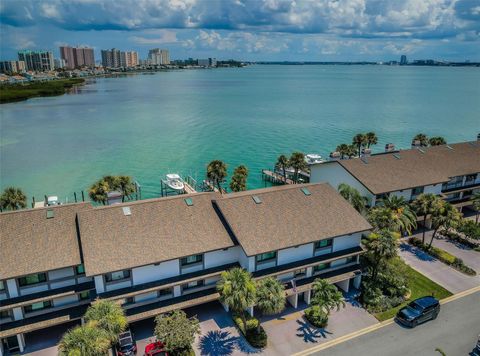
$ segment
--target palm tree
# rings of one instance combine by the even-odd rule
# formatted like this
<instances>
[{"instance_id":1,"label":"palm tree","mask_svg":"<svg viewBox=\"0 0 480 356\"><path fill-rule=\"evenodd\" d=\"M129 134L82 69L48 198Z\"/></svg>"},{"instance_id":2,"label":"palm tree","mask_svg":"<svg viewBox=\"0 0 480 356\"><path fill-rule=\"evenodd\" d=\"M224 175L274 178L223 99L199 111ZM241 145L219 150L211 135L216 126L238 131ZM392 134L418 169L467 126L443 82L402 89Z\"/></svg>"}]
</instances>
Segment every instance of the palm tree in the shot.
<instances>
[{"instance_id":1,"label":"palm tree","mask_svg":"<svg viewBox=\"0 0 480 356\"><path fill-rule=\"evenodd\" d=\"M367 148L370 148L370 146L375 145L377 144L378 140L378 138L374 132L370 132L366 133Z\"/></svg>"},{"instance_id":2,"label":"palm tree","mask_svg":"<svg viewBox=\"0 0 480 356\"><path fill-rule=\"evenodd\" d=\"M299 152L293 152L289 160L290 167L291 166L294 170L294 175L293 179L296 184L298 180L299 171L307 169L307 165L305 161L305 157L303 153Z\"/></svg>"},{"instance_id":3,"label":"palm tree","mask_svg":"<svg viewBox=\"0 0 480 356\"><path fill-rule=\"evenodd\" d=\"M357 149L356 145L352 144L350 145L348 145L348 149L346 155L349 157L347 158L352 158L356 156L357 154Z\"/></svg>"},{"instance_id":4,"label":"palm tree","mask_svg":"<svg viewBox=\"0 0 480 356\"><path fill-rule=\"evenodd\" d=\"M277 280L278 279L272 277L268 277L257 282L257 302L256 306L261 310L263 314L269 315L276 314L282 312L285 308L286 298L284 285Z\"/></svg>"},{"instance_id":5,"label":"palm tree","mask_svg":"<svg viewBox=\"0 0 480 356\"><path fill-rule=\"evenodd\" d=\"M91 356L108 355L108 351L111 345L111 342L105 331L96 327L92 324L88 324L76 327L67 331L63 336L58 346L60 356Z\"/></svg>"},{"instance_id":6,"label":"palm tree","mask_svg":"<svg viewBox=\"0 0 480 356\"><path fill-rule=\"evenodd\" d=\"M207 169L207 178L215 184L220 192L221 194L222 192L221 183L224 181L227 176L227 166L223 161L219 160L213 160L208 164Z\"/></svg>"},{"instance_id":7,"label":"palm tree","mask_svg":"<svg viewBox=\"0 0 480 356\"><path fill-rule=\"evenodd\" d=\"M428 139L426 135L422 133L418 133L420 134L415 135L413 139L412 140L412 145L415 141L419 141L420 145L424 147L427 147L428 145Z\"/></svg>"},{"instance_id":8,"label":"palm tree","mask_svg":"<svg viewBox=\"0 0 480 356\"><path fill-rule=\"evenodd\" d=\"M248 177L249 172L248 168L244 165L240 165L234 169L234 174L240 174L246 177Z\"/></svg>"},{"instance_id":9,"label":"palm tree","mask_svg":"<svg viewBox=\"0 0 480 356\"><path fill-rule=\"evenodd\" d=\"M246 179L243 175L239 174L234 174L232 177L229 185L231 190L234 192L237 192L244 191L247 189L246 184Z\"/></svg>"},{"instance_id":10,"label":"palm tree","mask_svg":"<svg viewBox=\"0 0 480 356\"><path fill-rule=\"evenodd\" d=\"M447 143L445 139L443 137L439 136L435 137L431 137L428 141L430 146L446 145L445 144Z\"/></svg>"},{"instance_id":11,"label":"palm tree","mask_svg":"<svg viewBox=\"0 0 480 356\"><path fill-rule=\"evenodd\" d=\"M410 207L408 203L404 197L399 197L395 195L389 195L380 201L384 207L390 209L394 215L395 219L400 221L400 233L406 232L409 234L411 233L412 229L416 229L417 225L417 217L414 211Z\"/></svg>"},{"instance_id":12,"label":"palm tree","mask_svg":"<svg viewBox=\"0 0 480 356\"><path fill-rule=\"evenodd\" d=\"M349 156L349 145L345 144L341 144L336 147L336 151L340 153L341 157L342 160L343 158L344 160L345 156Z\"/></svg>"},{"instance_id":13,"label":"palm tree","mask_svg":"<svg viewBox=\"0 0 480 356\"><path fill-rule=\"evenodd\" d=\"M422 193L411 203L412 207L418 216L423 216L423 224L422 241L423 245L425 242L426 222L428 215L432 214L433 209L439 203L439 198L433 194L429 193Z\"/></svg>"},{"instance_id":14,"label":"palm tree","mask_svg":"<svg viewBox=\"0 0 480 356\"><path fill-rule=\"evenodd\" d=\"M289 163L288 160L288 158L284 155L283 154L279 156L277 160L276 165L278 168L282 169L283 172L284 182L286 182L286 169Z\"/></svg>"},{"instance_id":15,"label":"palm tree","mask_svg":"<svg viewBox=\"0 0 480 356\"><path fill-rule=\"evenodd\" d=\"M128 324L122 307L118 304L108 300L96 299L87 310L85 314L85 320L90 323L94 323L99 328L105 331L107 336L112 343L116 341L118 337L118 335L126 329Z\"/></svg>"},{"instance_id":16,"label":"palm tree","mask_svg":"<svg viewBox=\"0 0 480 356\"><path fill-rule=\"evenodd\" d=\"M229 307L233 312L241 317L245 332L247 331L247 321L245 315L245 310L254 305L257 299L256 296L256 287L254 282L250 273L242 268L237 267L221 273L221 277L217 285L217 290L220 295L220 301Z\"/></svg>"},{"instance_id":17,"label":"palm tree","mask_svg":"<svg viewBox=\"0 0 480 356\"><path fill-rule=\"evenodd\" d=\"M12 187L6 187L0 197L0 205L1 209L10 210L14 210L23 209L27 207L26 200L26 196L20 188Z\"/></svg>"},{"instance_id":18,"label":"palm tree","mask_svg":"<svg viewBox=\"0 0 480 356\"><path fill-rule=\"evenodd\" d=\"M93 201L105 205L107 201L107 194L110 190L110 188L107 182L102 179L93 184L89 189L89 195L92 200Z\"/></svg>"},{"instance_id":19,"label":"palm tree","mask_svg":"<svg viewBox=\"0 0 480 356\"><path fill-rule=\"evenodd\" d=\"M330 283L323 279L318 278L313 282L312 289L313 294L311 300L311 305L317 305L325 312L327 316L329 315L331 310L335 308L338 310L346 305L342 294L334 285Z\"/></svg>"},{"instance_id":20,"label":"palm tree","mask_svg":"<svg viewBox=\"0 0 480 356\"><path fill-rule=\"evenodd\" d=\"M367 139L366 135L360 133L356 135L355 135L352 140L352 144L356 146L358 154L359 157L361 154L361 148L366 146L367 144Z\"/></svg>"},{"instance_id":21,"label":"palm tree","mask_svg":"<svg viewBox=\"0 0 480 356\"><path fill-rule=\"evenodd\" d=\"M356 189L347 184L343 183L342 183L338 186L338 190L341 196L345 199L360 213L361 213L365 210L365 206L367 202L367 199L360 194Z\"/></svg>"},{"instance_id":22,"label":"palm tree","mask_svg":"<svg viewBox=\"0 0 480 356\"><path fill-rule=\"evenodd\" d=\"M479 221L480 209L480 191L478 191L474 193L472 197L472 206L475 211L476 211L476 223L480 222Z\"/></svg>"},{"instance_id":23,"label":"palm tree","mask_svg":"<svg viewBox=\"0 0 480 356\"><path fill-rule=\"evenodd\" d=\"M367 251L364 255L364 257L369 263L371 270L372 281L376 281L381 264L382 266L382 261L389 260L397 255L398 239L398 234L385 229L369 234L363 242Z\"/></svg>"},{"instance_id":24,"label":"palm tree","mask_svg":"<svg viewBox=\"0 0 480 356\"><path fill-rule=\"evenodd\" d=\"M136 191L135 185L130 176L117 176L115 182L116 186L116 190L117 189L122 192L122 202L124 202L126 198L131 199L131 195Z\"/></svg>"},{"instance_id":25,"label":"palm tree","mask_svg":"<svg viewBox=\"0 0 480 356\"><path fill-rule=\"evenodd\" d=\"M461 220L462 216L458 209L449 203L444 201L443 201L432 211L432 222L433 232L432 237L428 246L430 248L436 235L440 228L446 229L447 231L458 226Z\"/></svg>"}]
</instances>

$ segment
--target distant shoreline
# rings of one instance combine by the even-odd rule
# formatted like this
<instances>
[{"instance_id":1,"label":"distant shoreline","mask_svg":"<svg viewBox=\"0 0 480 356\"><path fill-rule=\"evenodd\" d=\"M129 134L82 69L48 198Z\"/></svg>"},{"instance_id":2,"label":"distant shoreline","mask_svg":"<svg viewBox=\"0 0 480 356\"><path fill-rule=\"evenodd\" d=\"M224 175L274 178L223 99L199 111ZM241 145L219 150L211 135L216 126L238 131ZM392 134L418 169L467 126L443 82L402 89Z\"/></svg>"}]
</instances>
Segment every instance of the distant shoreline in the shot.
<instances>
[{"instance_id":1,"label":"distant shoreline","mask_svg":"<svg viewBox=\"0 0 480 356\"><path fill-rule=\"evenodd\" d=\"M480 62L441 62L433 61L432 63L425 61L423 61L416 63L399 64L398 62L369 62L365 61L357 62L314 62L308 61L304 62L300 61L264 61L260 62L252 62L252 64L265 65L347 65L369 65L390 66L394 66L423 67L427 66L436 67L480 67Z\"/></svg>"}]
</instances>

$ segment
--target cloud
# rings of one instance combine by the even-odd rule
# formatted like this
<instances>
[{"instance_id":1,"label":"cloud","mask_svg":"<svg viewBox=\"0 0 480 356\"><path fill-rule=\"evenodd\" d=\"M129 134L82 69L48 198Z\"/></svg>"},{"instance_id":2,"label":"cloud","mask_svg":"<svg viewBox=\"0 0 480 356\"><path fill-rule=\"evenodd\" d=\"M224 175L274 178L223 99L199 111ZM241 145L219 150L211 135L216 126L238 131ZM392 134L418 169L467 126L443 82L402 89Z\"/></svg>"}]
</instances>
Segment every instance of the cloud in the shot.
<instances>
[{"instance_id":1,"label":"cloud","mask_svg":"<svg viewBox=\"0 0 480 356\"><path fill-rule=\"evenodd\" d=\"M162 29L163 30L145 31L145 33L149 35L151 34L155 36L132 36L128 38L128 40L137 44L142 45L151 45L170 44L175 43L178 41L176 36L176 32Z\"/></svg>"}]
</instances>

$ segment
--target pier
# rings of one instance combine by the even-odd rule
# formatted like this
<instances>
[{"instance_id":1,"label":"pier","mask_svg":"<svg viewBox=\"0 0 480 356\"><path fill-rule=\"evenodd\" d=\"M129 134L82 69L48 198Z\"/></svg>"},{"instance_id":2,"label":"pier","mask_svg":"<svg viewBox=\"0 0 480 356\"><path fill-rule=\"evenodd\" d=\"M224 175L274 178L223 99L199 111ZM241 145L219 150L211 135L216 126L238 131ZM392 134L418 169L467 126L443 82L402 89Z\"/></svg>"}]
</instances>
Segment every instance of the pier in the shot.
<instances>
[{"instance_id":1,"label":"pier","mask_svg":"<svg viewBox=\"0 0 480 356\"><path fill-rule=\"evenodd\" d=\"M262 180L272 182L270 183L277 184L294 184L293 180L289 178L284 179L283 175L277 173L267 169L262 169Z\"/></svg>"}]
</instances>

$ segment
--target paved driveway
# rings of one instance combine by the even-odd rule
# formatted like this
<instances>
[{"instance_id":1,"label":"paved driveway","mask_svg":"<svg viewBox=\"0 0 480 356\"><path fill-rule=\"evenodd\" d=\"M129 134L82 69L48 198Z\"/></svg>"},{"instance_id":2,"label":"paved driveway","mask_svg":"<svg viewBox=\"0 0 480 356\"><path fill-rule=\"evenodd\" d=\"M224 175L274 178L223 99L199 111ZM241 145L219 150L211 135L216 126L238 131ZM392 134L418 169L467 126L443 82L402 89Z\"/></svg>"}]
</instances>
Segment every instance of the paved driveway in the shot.
<instances>
[{"instance_id":1,"label":"paved driveway","mask_svg":"<svg viewBox=\"0 0 480 356\"><path fill-rule=\"evenodd\" d=\"M463 260L465 264L477 271L480 275L480 252L475 251L472 249L453 241L447 239L441 238L442 239L437 239L432 243L436 246L442 249Z\"/></svg>"}]
</instances>

